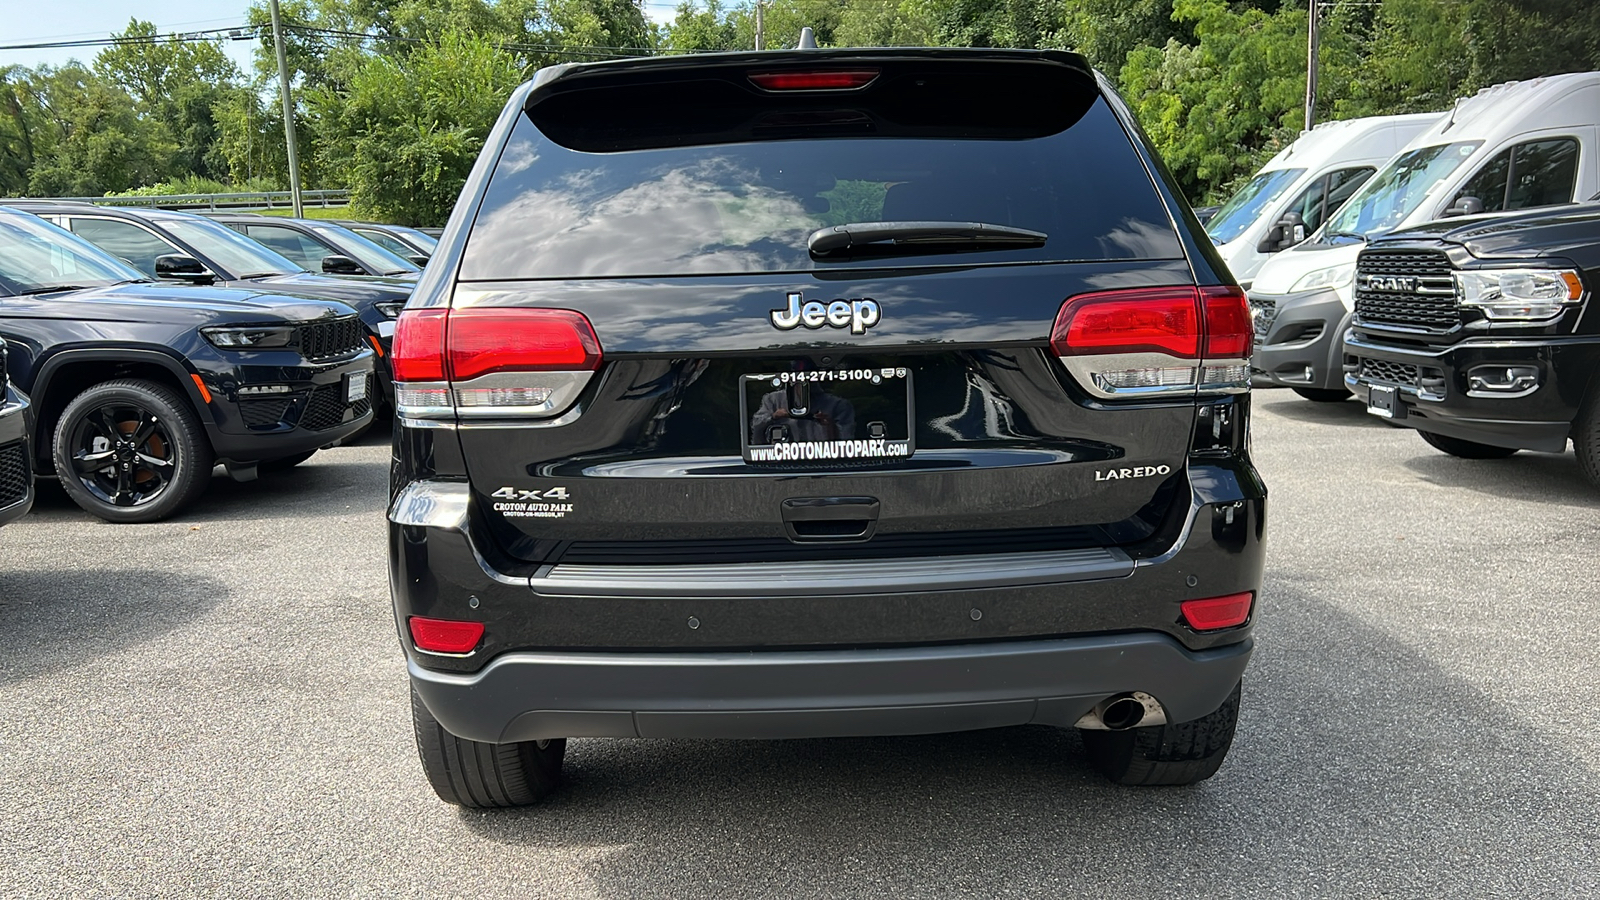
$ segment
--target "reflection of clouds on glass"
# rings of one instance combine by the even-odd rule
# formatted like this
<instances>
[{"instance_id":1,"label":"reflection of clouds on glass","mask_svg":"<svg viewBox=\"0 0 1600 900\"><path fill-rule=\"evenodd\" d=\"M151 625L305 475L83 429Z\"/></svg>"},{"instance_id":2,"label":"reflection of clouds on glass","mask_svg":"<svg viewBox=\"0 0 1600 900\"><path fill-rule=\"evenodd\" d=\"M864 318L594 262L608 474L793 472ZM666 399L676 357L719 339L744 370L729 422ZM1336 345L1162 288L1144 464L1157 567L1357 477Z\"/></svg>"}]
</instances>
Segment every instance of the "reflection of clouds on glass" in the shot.
<instances>
[{"instance_id":1,"label":"reflection of clouds on glass","mask_svg":"<svg viewBox=\"0 0 1600 900\"><path fill-rule=\"evenodd\" d=\"M1156 259L1181 257L1183 253L1170 227L1124 217L1119 226L1098 239L1106 258Z\"/></svg>"},{"instance_id":2,"label":"reflection of clouds on glass","mask_svg":"<svg viewBox=\"0 0 1600 900\"><path fill-rule=\"evenodd\" d=\"M531 167L540 158L531 141L523 140L513 140L507 146L498 164L497 169L513 174L521 172Z\"/></svg>"},{"instance_id":3,"label":"reflection of clouds on glass","mask_svg":"<svg viewBox=\"0 0 1600 900\"><path fill-rule=\"evenodd\" d=\"M817 222L794 196L756 183L755 173L738 173L725 159L713 158L656 172L650 179L608 193L604 167L565 173L558 183L523 192L516 200L487 214L472 238L477 244L466 258L464 278L480 277L474 260L495 271L502 266L486 261L514 257L523 271L555 270L578 276L665 270L685 274L762 270L792 264L793 257Z\"/></svg>"}]
</instances>

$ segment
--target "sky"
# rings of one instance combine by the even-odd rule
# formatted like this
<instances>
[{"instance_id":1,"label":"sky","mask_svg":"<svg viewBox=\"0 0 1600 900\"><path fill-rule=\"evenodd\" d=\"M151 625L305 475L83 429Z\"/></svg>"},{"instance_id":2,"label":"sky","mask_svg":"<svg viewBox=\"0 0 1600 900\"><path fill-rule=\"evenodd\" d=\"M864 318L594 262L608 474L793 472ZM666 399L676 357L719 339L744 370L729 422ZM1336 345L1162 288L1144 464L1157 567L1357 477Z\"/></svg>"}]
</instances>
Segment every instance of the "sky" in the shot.
<instances>
[{"instance_id":1,"label":"sky","mask_svg":"<svg viewBox=\"0 0 1600 900\"><path fill-rule=\"evenodd\" d=\"M132 17L152 22L160 33L221 28L245 24L249 0L60 0L42 5L38 0L0 0L0 45L76 40L104 37L124 29ZM88 64L101 48L82 47L65 49L0 50L0 65L19 64L32 67L42 64L59 65L75 58ZM257 41L224 41L223 48L242 70L248 70ZM652 20L669 21L673 16L676 3L671 0L646 0L645 11Z\"/></svg>"}]
</instances>

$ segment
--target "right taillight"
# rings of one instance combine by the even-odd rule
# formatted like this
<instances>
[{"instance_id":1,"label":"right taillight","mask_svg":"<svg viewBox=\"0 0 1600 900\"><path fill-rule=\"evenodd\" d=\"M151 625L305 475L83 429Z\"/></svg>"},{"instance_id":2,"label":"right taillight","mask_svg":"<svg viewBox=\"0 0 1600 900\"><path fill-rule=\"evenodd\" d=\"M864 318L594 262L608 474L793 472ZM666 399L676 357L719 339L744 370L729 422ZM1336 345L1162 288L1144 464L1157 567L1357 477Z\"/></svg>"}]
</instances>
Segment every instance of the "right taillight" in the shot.
<instances>
[{"instance_id":1,"label":"right taillight","mask_svg":"<svg viewBox=\"0 0 1600 900\"><path fill-rule=\"evenodd\" d=\"M1205 287L1171 286L1097 292L1072 296L1061 306L1052 331L1051 348L1078 380L1094 395L1105 398L1192 394L1198 390L1235 392L1249 389L1248 357L1253 333L1245 293L1235 286Z\"/></svg>"},{"instance_id":2,"label":"right taillight","mask_svg":"<svg viewBox=\"0 0 1600 900\"><path fill-rule=\"evenodd\" d=\"M571 405L601 363L601 348L592 326L582 314L571 310L524 308L472 308L456 310L420 309L401 312L391 355L396 380L397 408L402 416L414 418L525 416L543 417L558 414Z\"/></svg>"}]
</instances>

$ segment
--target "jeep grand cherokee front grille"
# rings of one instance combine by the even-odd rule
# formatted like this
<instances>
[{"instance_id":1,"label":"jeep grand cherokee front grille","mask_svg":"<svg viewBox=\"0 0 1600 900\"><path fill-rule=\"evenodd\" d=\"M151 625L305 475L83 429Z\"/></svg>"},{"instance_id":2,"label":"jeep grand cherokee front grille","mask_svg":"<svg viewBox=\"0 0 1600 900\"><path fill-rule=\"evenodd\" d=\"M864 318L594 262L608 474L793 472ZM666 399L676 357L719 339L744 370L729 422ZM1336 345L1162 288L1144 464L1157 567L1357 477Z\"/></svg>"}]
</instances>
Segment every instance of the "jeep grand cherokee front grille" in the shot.
<instances>
[{"instance_id":1,"label":"jeep grand cherokee front grille","mask_svg":"<svg viewBox=\"0 0 1600 900\"><path fill-rule=\"evenodd\" d=\"M367 396L350 404L345 401L345 387L343 383L316 386L311 393L299 420L300 427L310 431L320 431L335 427L345 421L345 411L350 410L352 418L359 418L370 410L371 379L368 375Z\"/></svg>"},{"instance_id":2,"label":"jeep grand cherokee front grille","mask_svg":"<svg viewBox=\"0 0 1600 900\"><path fill-rule=\"evenodd\" d=\"M1407 250L1369 250L1361 253L1358 261L1355 290L1355 309L1358 319L1368 323L1443 331L1455 327L1459 319L1450 263L1443 252ZM1404 287L1385 283L1380 287L1370 286L1369 276L1393 277Z\"/></svg>"},{"instance_id":3,"label":"jeep grand cherokee front grille","mask_svg":"<svg viewBox=\"0 0 1600 900\"><path fill-rule=\"evenodd\" d=\"M361 320L353 315L342 318L300 326L296 332L296 343L307 360L331 359L355 353L365 344L366 329Z\"/></svg>"}]
</instances>

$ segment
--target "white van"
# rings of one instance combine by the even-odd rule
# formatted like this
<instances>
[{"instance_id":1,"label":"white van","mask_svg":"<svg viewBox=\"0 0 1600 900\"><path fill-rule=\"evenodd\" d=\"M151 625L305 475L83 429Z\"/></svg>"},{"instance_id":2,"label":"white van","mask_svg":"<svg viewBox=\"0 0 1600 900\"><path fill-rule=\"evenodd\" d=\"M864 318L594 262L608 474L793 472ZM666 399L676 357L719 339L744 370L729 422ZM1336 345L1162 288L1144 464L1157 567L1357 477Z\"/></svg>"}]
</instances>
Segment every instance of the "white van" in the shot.
<instances>
[{"instance_id":1,"label":"white van","mask_svg":"<svg viewBox=\"0 0 1600 900\"><path fill-rule=\"evenodd\" d=\"M1255 316L1257 346L1252 361L1257 384L1283 384L1312 400L1341 400L1349 396L1343 384L1343 335L1354 305L1356 257L1368 239L1396 229L1455 215L1507 212L1568 203L1593 196L1600 187L1600 72L1561 75L1494 86L1462 100L1388 163L1306 241L1269 259L1257 273L1248 292Z\"/></svg>"},{"instance_id":2,"label":"white van","mask_svg":"<svg viewBox=\"0 0 1600 900\"><path fill-rule=\"evenodd\" d=\"M1313 232L1373 175L1376 170L1442 117L1441 112L1355 119L1320 123L1273 157L1251 180L1232 195L1205 224L1207 231L1236 280L1246 288L1268 257L1303 240Z\"/></svg>"}]
</instances>

